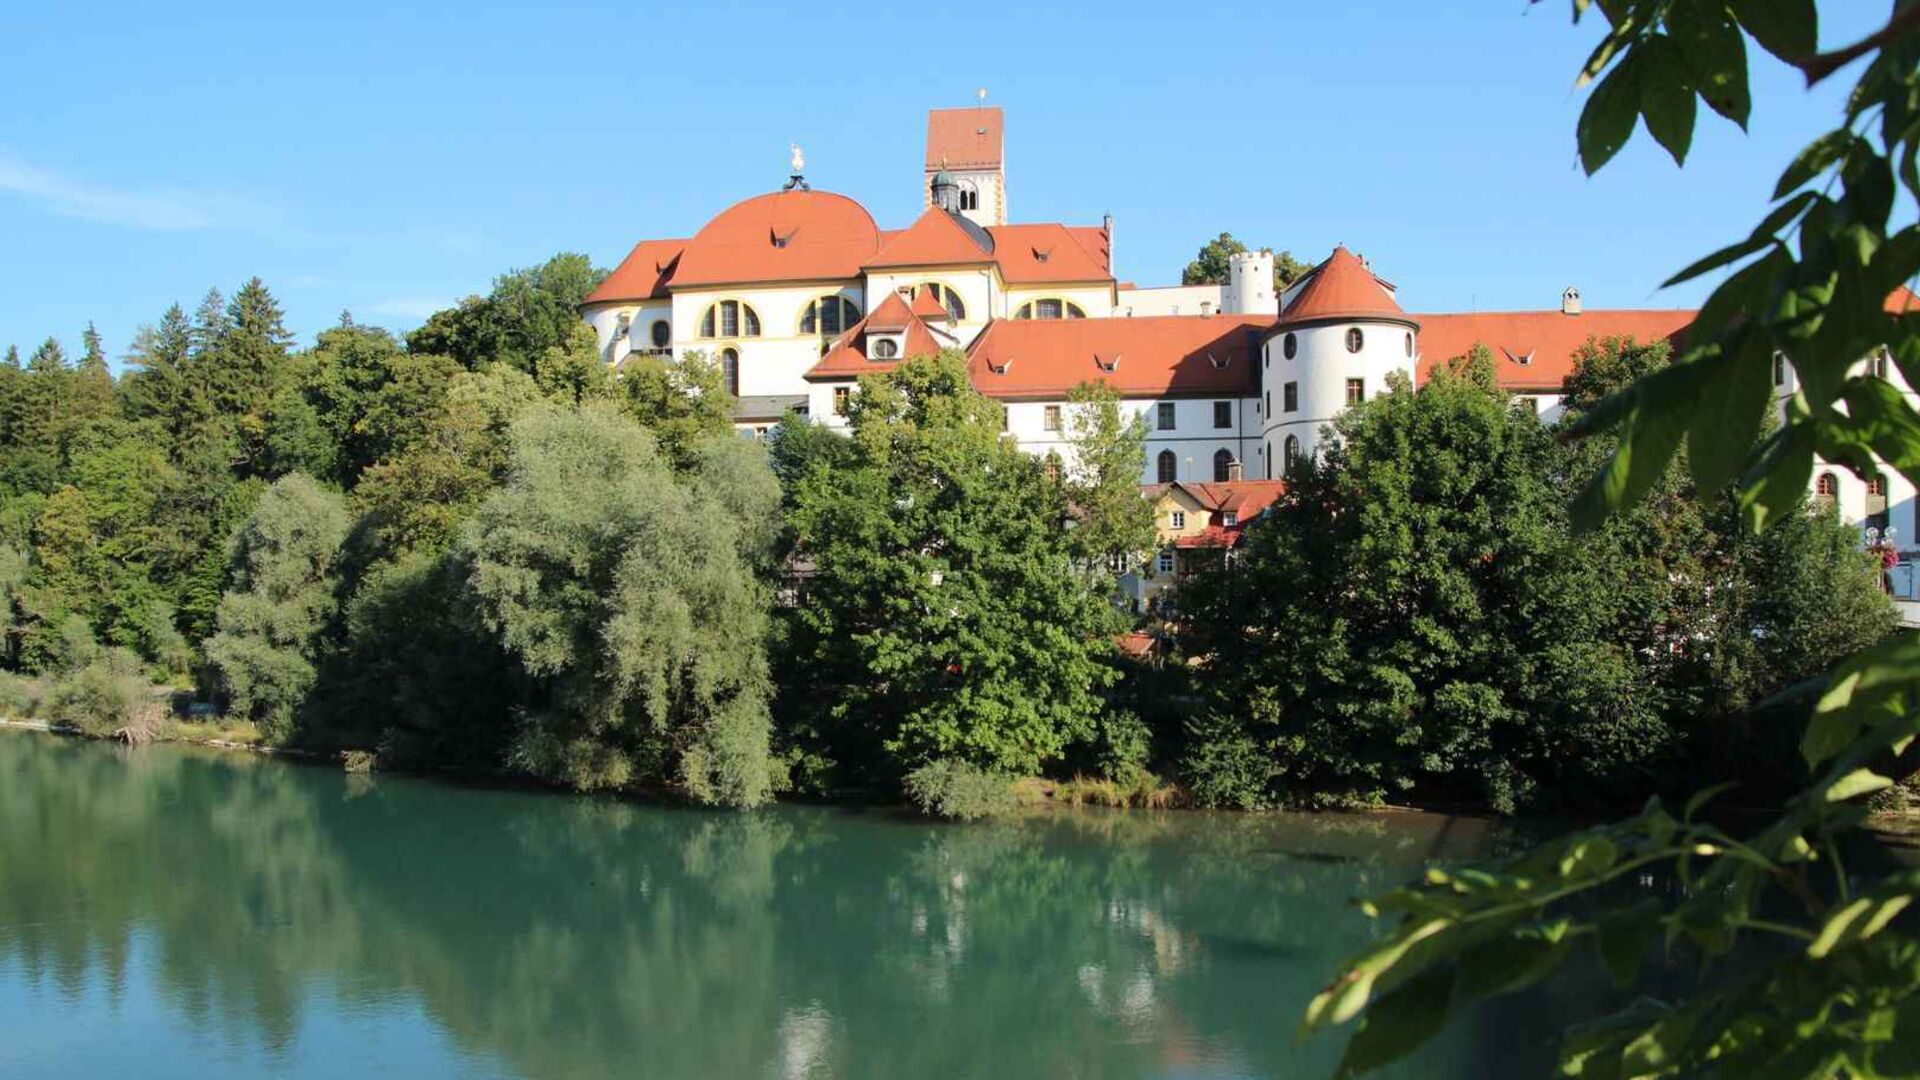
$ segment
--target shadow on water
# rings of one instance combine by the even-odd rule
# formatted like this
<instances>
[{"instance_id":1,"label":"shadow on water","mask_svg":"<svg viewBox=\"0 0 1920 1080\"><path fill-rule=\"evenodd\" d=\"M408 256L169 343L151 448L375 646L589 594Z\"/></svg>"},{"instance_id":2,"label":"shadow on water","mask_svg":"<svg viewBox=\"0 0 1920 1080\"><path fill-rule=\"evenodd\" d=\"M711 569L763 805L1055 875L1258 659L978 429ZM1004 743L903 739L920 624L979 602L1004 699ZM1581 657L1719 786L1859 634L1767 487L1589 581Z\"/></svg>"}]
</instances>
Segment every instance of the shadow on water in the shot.
<instances>
[{"instance_id":1,"label":"shadow on water","mask_svg":"<svg viewBox=\"0 0 1920 1080\"><path fill-rule=\"evenodd\" d=\"M1492 840L1487 822L1416 814L1258 816L1074 812L964 828L806 806L735 815L363 776L170 746L129 751L36 736L0 735L0 1073L121 1072L155 1075L338 1074L380 1064L414 1075L725 1077L1316 1077L1331 1073L1339 1041L1291 1044L1298 1013L1336 964L1374 932L1348 901L1407 880L1427 858L1472 858ZM1558 1022L1592 993L1574 985L1533 994L1472 1018L1397 1074L1435 1078L1542 1073Z\"/></svg>"}]
</instances>

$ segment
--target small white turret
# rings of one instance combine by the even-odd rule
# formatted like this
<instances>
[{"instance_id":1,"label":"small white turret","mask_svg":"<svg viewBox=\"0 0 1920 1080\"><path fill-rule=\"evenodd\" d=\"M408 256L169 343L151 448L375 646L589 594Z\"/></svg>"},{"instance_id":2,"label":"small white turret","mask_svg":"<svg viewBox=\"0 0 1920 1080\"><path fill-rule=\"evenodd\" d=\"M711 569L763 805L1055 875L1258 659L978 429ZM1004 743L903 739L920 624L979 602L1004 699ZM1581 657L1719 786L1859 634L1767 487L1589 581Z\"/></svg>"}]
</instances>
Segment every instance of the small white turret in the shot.
<instances>
[{"instance_id":1,"label":"small white turret","mask_svg":"<svg viewBox=\"0 0 1920 1080\"><path fill-rule=\"evenodd\" d=\"M1278 305L1273 286L1273 255L1269 250L1234 253L1229 260L1229 281L1224 300L1224 312L1232 314L1277 314Z\"/></svg>"}]
</instances>

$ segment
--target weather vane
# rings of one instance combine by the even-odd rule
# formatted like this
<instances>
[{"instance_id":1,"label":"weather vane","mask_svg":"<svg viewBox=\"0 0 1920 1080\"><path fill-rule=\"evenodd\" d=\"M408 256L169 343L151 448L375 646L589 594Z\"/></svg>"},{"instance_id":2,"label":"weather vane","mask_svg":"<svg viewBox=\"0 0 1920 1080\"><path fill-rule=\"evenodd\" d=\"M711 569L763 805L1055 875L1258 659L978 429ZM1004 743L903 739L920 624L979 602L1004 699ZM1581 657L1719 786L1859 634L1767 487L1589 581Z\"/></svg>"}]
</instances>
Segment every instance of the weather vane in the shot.
<instances>
[{"instance_id":1,"label":"weather vane","mask_svg":"<svg viewBox=\"0 0 1920 1080\"><path fill-rule=\"evenodd\" d=\"M986 88L982 87L976 90L976 98L983 106L987 98L987 92Z\"/></svg>"},{"instance_id":2,"label":"weather vane","mask_svg":"<svg viewBox=\"0 0 1920 1080\"><path fill-rule=\"evenodd\" d=\"M803 190L811 190L803 177L804 157L800 146L796 143L790 143L791 156L790 160L792 172L783 190L791 191L796 189Z\"/></svg>"}]
</instances>

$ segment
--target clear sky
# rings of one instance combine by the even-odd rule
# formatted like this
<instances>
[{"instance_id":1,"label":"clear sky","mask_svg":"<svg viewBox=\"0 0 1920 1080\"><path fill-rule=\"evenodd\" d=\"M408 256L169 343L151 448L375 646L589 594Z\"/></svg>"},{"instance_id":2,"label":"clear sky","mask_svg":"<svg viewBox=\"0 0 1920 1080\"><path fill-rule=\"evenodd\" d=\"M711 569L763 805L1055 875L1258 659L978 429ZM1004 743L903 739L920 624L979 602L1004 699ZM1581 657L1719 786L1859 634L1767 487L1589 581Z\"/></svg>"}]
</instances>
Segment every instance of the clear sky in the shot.
<instances>
[{"instance_id":1,"label":"clear sky","mask_svg":"<svg viewBox=\"0 0 1920 1080\"><path fill-rule=\"evenodd\" d=\"M193 5L9 4L0 7L0 342L28 350L51 333L73 346L90 318L117 359L140 324L258 274L277 293L302 341L349 309L358 319L404 329L506 270L574 249L611 268L639 238L688 235L731 202L781 185L791 141L804 146L812 184L859 198L885 227L904 226L918 209L926 108L971 104L977 87L1006 109L1010 208L1015 219L1091 223L1115 214L1117 275L1144 284L1172 283L1200 243L1220 231L1316 260L1341 241L1370 258L1412 311L1552 307L1564 285L1579 284L1589 307L1691 306L1701 289L1655 290L1674 269L1749 230L1785 161L1839 117L1840 85L1809 95L1785 67L1754 51L1756 113L1748 134L1705 112L1688 167L1680 172L1642 132L1614 164L1590 181L1577 168L1573 130L1583 99L1572 78L1602 30L1597 20L1572 28L1566 0L1370 0L979 6L914 3L845 6L768 3L573 5L330 3L283 15L271 4L203 0ZM1885 16L1880 0L1824 2L1823 47L1850 42Z\"/></svg>"}]
</instances>

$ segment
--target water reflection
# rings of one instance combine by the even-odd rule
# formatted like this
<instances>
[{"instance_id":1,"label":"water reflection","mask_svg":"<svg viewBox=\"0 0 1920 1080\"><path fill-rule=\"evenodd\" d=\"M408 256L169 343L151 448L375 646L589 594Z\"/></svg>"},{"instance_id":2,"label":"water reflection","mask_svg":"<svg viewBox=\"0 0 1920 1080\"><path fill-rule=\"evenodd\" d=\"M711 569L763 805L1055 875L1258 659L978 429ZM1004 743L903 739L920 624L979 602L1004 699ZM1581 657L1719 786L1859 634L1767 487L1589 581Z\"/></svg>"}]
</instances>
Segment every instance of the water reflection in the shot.
<instances>
[{"instance_id":1,"label":"water reflection","mask_svg":"<svg viewBox=\"0 0 1920 1080\"><path fill-rule=\"evenodd\" d=\"M1321 1076L1331 1071L1337 1044L1290 1045L1295 1017L1331 967L1369 932L1347 900L1403 880L1422 859L1468 855L1489 842L1480 823L1420 816L1261 819L1234 815L1077 813L978 827L935 827L887 815L789 807L748 815L705 813L334 772L174 747L127 751L9 732L0 736L0 1074L70 1073L79 1052L102 1071L202 1075L223 1061L237 1073L340 1074L367 1062L412 1075L727 1077L912 1077ZM1464 1027L1404 1075L1479 1076L1537 1066L1553 1025L1520 1023L1500 1038L1484 1024Z\"/></svg>"}]
</instances>

